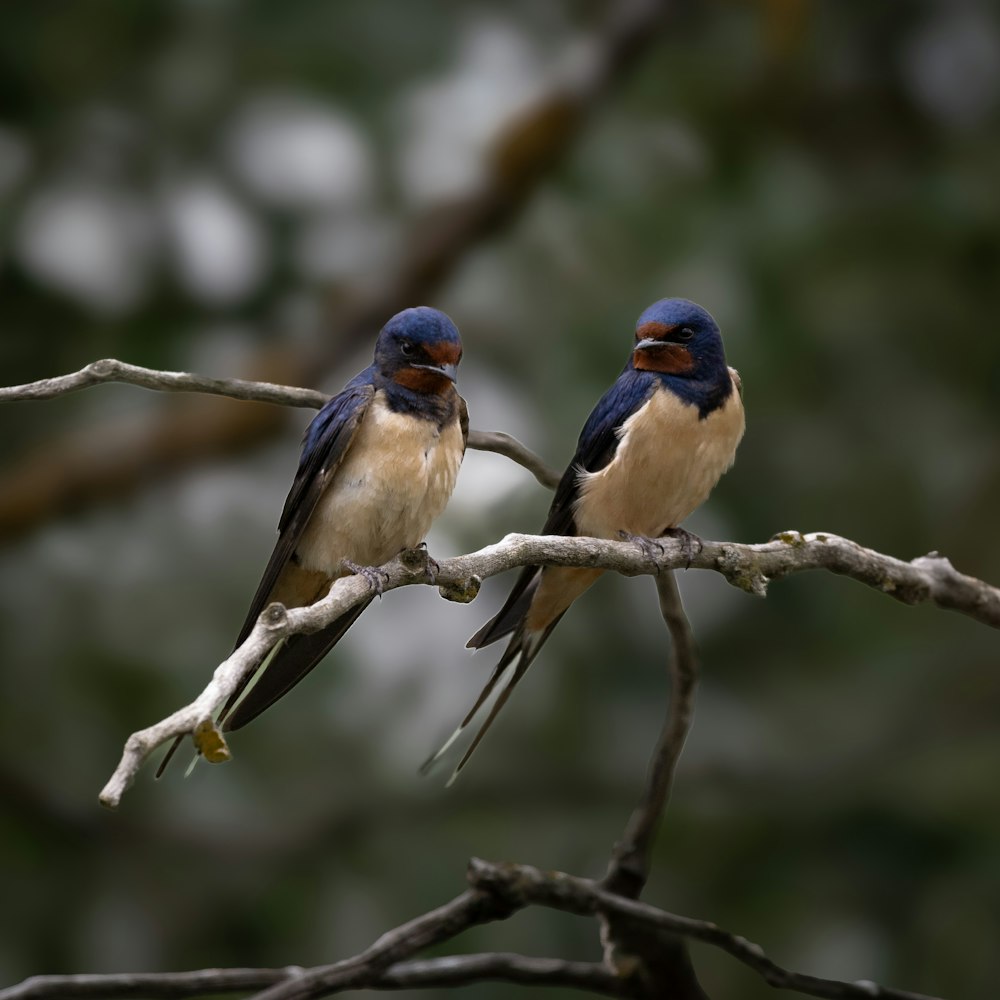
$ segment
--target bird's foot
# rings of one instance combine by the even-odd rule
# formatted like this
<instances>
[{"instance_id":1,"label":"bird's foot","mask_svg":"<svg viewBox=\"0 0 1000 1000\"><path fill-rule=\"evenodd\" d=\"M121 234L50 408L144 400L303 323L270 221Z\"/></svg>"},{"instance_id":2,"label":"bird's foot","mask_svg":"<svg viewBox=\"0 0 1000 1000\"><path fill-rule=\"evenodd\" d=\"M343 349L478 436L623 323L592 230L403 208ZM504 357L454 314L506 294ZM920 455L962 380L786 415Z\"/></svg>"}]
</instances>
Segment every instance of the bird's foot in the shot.
<instances>
[{"instance_id":1,"label":"bird's foot","mask_svg":"<svg viewBox=\"0 0 1000 1000\"><path fill-rule=\"evenodd\" d=\"M348 559L343 559L342 566L354 574L362 576L368 583L376 596L381 597L385 585L388 581L388 575L376 567L360 565Z\"/></svg>"},{"instance_id":2,"label":"bird's foot","mask_svg":"<svg viewBox=\"0 0 1000 1000\"><path fill-rule=\"evenodd\" d=\"M663 546L655 539L646 536L633 534L622 529L618 535L622 540L634 543L640 550L645 558L652 564L654 570L658 575L659 571L658 558L664 554Z\"/></svg>"},{"instance_id":3,"label":"bird's foot","mask_svg":"<svg viewBox=\"0 0 1000 1000\"><path fill-rule=\"evenodd\" d=\"M695 556L703 550L703 542L699 537L681 527L673 527L664 530L664 537L670 537L676 539L680 544L681 553L685 561L685 569L689 568Z\"/></svg>"},{"instance_id":4,"label":"bird's foot","mask_svg":"<svg viewBox=\"0 0 1000 1000\"><path fill-rule=\"evenodd\" d=\"M417 547L404 549L400 552L399 556L404 565L414 573L421 573L426 575L429 583L434 584L440 571L440 565L428 552L426 542L421 542Z\"/></svg>"}]
</instances>

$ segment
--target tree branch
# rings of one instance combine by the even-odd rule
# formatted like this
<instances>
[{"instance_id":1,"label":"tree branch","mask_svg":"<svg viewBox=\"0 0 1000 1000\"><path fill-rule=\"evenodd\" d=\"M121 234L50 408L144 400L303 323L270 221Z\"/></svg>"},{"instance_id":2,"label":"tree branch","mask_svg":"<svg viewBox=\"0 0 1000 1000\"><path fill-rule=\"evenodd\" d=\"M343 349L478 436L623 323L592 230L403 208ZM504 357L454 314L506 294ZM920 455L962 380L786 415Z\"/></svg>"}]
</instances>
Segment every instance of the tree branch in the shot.
<instances>
[{"instance_id":1,"label":"tree branch","mask_svg":"<svg viewBox=\"0 0 1000 1000\"><path fill-rule=\"evenodd\" d=\"M674 914L607 891L596 882L559 872L543 872L531 866L510 863L498 864L474 858L469 862L468 883L481 890L495 893L511 907L522 908L533 903L579 915L614 915L718 947L758 973L774 988L795 990L805 995L840 1000L939 1000L926 995L887 988L868 981L850 983L819 978L792 972L783 968L768 958L761 947L712 923Z\"/></svg>"},{"instance_id":2,"label":"tree branch","mask_svg":"<svg viewBox=\"0 0 1000 1000\"><path fill-rule=\"evenodd\" d=\"M637 899L648 878L651 852L669 796L676 767L692 724L699 666L693 632L683 608L673 571L656 576L661 612L672 638L672 656L670 660L671 687L667 717L651 761L642 795L620 841L614 847L610 865L602 884L607 891Z\"/></svg>"},{"instance_id":3,"label":"tree branch","mask_svg":"<svg viewBox=\"0 0 1000 1000\"><path fill-rule=\"evenodd\" d=\"M479 981L496 980L530 985L571 988L595 994L617 997L629 995L621 979L599 963L565 961L560 959L530 957L508 953L482 953L398 963L389 968L373 986L378 989L427 988L433 986L456 987Z\"/></svg>"},{"instance_id":4,"label":"tree branch","mask_svg":"<svg viewBox=\"0 0 1000 1000\"><path fill-rule=\"evenodd\" d=\"M991 627L1000 627L1000 589L958 573L945 558L932 554L906 563L831 534L785 532L766 543L752 545L704 540L693 555L675 538L660 539L662 553L654 557L636 543L577 537L512 534L478 551L438 562L436 572L421 552L407 553L382 567L384 592L406 585L435 584L446 599L467 602L475 598L482 579L525 565L559 565L601 568L629 575L653 574L685 565L721 572L732 585L763 596L768 578L779 578L804 570L826 569L852 578L910 604L926 601L961 612ZM122 759L99 798L104 805L114 808L148 756L158 745L185 733L198 733L222 741L211 719L246 674L255 669L277 640L293 633L318 631L369 595L371 585L361 576L353 575L336 581L325 598L306 608L286 609L275 603L266 608L248 639L216 669L211 682L195 701L161 722L129 736ZM223 743L218 760L229 757Z\"/></svg>"},{"instance_id":5,"label":"tree branch","mask_svg":"<svg viewBox=\"0 0 1000 1000\"><path fill-rule=\"evenodd\" d=\"M305 1000L368 984L373 979L373 973L380 974L395 963L417 952L449 939L476 924L507 918L513 910L502 897L472 888L447 903L384 934L366 950L349 959L304 971L294 978L280 981L256 994L256 1000Z\"/></svg>"},{"instance_id":6,"label":"tree branch","mask_svg":"<svg viewBox=\"0 0 1000 1000\"><path fill-rule=\"evenodd\" d=\"M0 403L48 399L105 383L121 383L158 391L183 392L222 396L239 400L319 409L331 398L319 391L271 383L239 379L221 379L191 373L156 370L134 365L115 359L102 359L91 363L76 372L20 385L0 388ZM552 490L559 484L560 474L508 433L493 431L478 431L473 429L469 431L468 448L500 454L525 467L541 485Z\"/></svg>"},{"instance_id":7,"label":"tree branch","mask_svg":"<svg viewBox=\"0 0 1000 1000\"><path fill-rule=\"evenodd\" d=\"M310 968L203 970L185 973L54 976L34 977L0 992L0 1000L49 1000L53 998L144 998L166 1000L221 993L255 991L255 1000L311 1000L351 989L364 988L384 990L434 986L456 986L489 979L575 988L609 996L640 997L626 970L615 973L601 965L498 953L409 960L412 954L452 938L476 924L502 920L533 904L583 916L610 915L719 948L759 974L771 986L829 1000L937 1000L927 995L884 987L868 981L842 982L795 973L776 964L755 944L712 923L682 916L609 892L594 881L518 864L500 864L472 858L466 873L470 888L446 904L392 930L358 955L332 964Z\"/></svg>"},{"instance_id":8,"label":"tree branch","mask_svg":"<svg viewBox=\"0 0 1000 1000\"><path fill-rule=\"evenodd\" d=\"M37 976L0 992L0 1000L146 1000L178 1000L214 994L260 992L274 985L298 981L307 973L301 967L288 967L276 969L207 969L189 972L140 974L93 974ZM622 981L601 964L532 957L509 953L479 953L397 962L381 972L371 970L362 986L382 990L411 989L460 986L482 981L494 980L533 985L572 988L614 997L627 996ZM355 986L335 985L324 992L335 993Z\"/></svg>"},{"instance_id":9,"label":"tree branch","mask_svg":"<svg viewBox=\"0 0 1000 1000\"><path fill-rule=\"evenodd\" d=\"M673 570L656 576L661 614L670 633L672 650L669 659L670 689L667 716L651 759L640 800L631 816L621 840L615 844L602 887L611 893L638 900L649 876L652 851L668 801L676 768L692 723L699 665L693 633L684 609ZM618 970L632 970L647 997L658 998L669 992L678 1000L709 1000L698 980L685 941L663 930L606 913L601 915L601 936L607 964Z\"/></svg>"},{"instance_id":10,"label":"tree branch","mask_svg":"<svg viewBox=\"0 0 1000 1000\"><path fill-rule=\"evenodd\" d=\"M0 388L0 402L48 399L97 385L112 382L123 383L158 391L198 393L223 396L246 401L258 401L290 406L320 408L330 397L319 391L250 380L213 378L190 373L155 370L134 365L115 359L102 359L93 362L76 372L20 385Z\"/></svg>"}]
</instances>

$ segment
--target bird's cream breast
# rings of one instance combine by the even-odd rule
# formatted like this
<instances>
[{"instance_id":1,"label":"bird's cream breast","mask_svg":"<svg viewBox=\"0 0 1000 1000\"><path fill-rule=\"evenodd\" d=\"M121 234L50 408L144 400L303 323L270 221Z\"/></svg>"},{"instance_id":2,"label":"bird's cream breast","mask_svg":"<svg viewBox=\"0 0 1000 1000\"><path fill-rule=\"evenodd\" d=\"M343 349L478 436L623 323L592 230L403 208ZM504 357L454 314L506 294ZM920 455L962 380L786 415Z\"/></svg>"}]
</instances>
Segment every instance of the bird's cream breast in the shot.
<instances>
[{"instance_id":1,"label":"bird's cream breast","mask_svg":"<svg viewBox=\"0 0 1000 1000\"><path fill-rule=\"evenodd\" d=\"M304 566L334 573L345 558L363 565L380 565L402 550L421 543L435 518L442 512L453 490L464 453L462 434L457 418L440 430L435 422L392 411L381 393L376 394L344 459L304 531L298 550Z\"/></svg>"},{"instance_id":2,"label":"bird's cream breast","mask_svg":"<svg viewBox=\"0 0 1000 1000\"><path fill-rule=\"evenodd\" d=\"M646 404L624 422L615 456L605 468L595 473L582 472L575 516L578 529L582 534L614 538L622 531L645 536L655 536L678 524L705 500L723 473L732 465L745 425L742 401L735 387L724 404L701 419L697 406L685 403L672 392L659 388Z\"/></svg>"}]
</instances>

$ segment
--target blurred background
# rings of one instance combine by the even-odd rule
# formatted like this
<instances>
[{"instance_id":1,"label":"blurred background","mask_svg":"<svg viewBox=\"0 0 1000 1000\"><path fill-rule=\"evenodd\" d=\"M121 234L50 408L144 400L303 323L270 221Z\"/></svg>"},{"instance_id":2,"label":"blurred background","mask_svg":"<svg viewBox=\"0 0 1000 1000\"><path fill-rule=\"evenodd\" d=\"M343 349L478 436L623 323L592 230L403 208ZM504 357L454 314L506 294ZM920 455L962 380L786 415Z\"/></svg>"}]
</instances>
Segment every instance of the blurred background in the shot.
<instances>
[{"instance_id":1,"label":"blurred background","mask_svg":"<svg viewBox=\"0 0 1000 1000\"><path fill-rule=\"evenodd\" d=\"M432 303L456 319L467 347L460 380L476 428L506 430L561 467L588 411L625 362L637 314L657 297L690 296L714 312L747 388L748 432L735 467L688 527L709 537L759 542L784 529L833 531L906 560L936 548L967 573L1000 583L1000 346L1000 13L995 3L955 0L868 4L767 0L668 5L670 17L621 37L632 6L568 0L422 4L158 0L140 4L7 5L0 47L0 381L7 385L71 371L105 355L152 367L295 382L333 392L368 362L377 328L402 305ZM570 612L468 770L451 790L415 770L466 710L496 658L462 648L513 580L491 580L472 606L447 605L431 587L394 592L372 607L322 668L232 743L233 762L154 782L148 766L115 815L96 804L127 735L192 700L229 649L268 553L309 411L108 386L53 400L0 407L0 883L7 901L0 940L0 983L34 974L325 963L356 952L388 928L456 895L470 854L599 876L637 796L665 708L667 644L649 579L604 579ZM693 570L680 579L705 661L697 715L657 853L649 901L742 932L795 970L959 998L994 998L1000 975L1000 643L989 629L944 611L908 607L823 573L783 581L761 602ZM498 457L471 452L429 550L446 557L541 524L550 498L525 471ZM467 934L455 947L597 958L593 922L539 910ZM728 956L696 946L693 959L711 996L758 999L774 995ZM544 994L482 984L477 998Z\"/></svg>"}]
</instances>

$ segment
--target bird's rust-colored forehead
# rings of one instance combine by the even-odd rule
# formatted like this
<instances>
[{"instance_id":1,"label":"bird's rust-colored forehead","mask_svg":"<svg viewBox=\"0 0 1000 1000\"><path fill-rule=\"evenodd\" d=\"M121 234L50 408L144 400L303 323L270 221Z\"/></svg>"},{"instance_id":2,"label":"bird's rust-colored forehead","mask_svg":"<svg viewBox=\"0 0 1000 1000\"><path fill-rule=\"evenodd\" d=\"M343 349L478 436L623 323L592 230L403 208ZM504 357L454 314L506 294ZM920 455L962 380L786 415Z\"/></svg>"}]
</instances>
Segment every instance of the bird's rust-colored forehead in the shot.
<instances>
[{"instance_id":1,"label":"bird's rust-colored forehead","mask_svg":"<svg viewBox=\"0 0 1000 1000\"><path fill-rule=\"evenodd\" d=\"M649 321L637 327L636 334L637 339L664 339L677 331L679 324L669 324L657 321Z\"/></svg>"}]
</instances>

